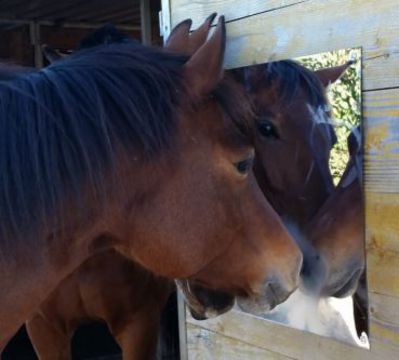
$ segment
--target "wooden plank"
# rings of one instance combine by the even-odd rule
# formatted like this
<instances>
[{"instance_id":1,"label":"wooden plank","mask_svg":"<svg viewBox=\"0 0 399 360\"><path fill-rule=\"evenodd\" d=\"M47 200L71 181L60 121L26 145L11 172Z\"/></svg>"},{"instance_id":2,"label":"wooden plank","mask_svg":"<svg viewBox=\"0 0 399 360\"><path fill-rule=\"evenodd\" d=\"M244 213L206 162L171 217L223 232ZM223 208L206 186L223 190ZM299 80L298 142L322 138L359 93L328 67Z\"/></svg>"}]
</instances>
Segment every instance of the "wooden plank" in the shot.
<instances>
[{"instance_id":1,"label":"wooden plank","mask_svg":"<svg viewBox=\"0 0 399 360\"><path fill-rule=\"evenodd\" d=\"M143 44L147 45L151 45L151 38L152 40L151 31L151 19L150 2L146 0L140 0L140 18L141 36L141 40Z\"/></svg>"},{"instance_id":2,"label":"wooden plank","mask_svg":"<svg viewBox=\"0 0 399 360\"><path fill-rule=\"evenodd\" d=\"M252 0L248 1L234 0L212 0L214 1L204 0L195 1L187 0L171 0L172 15L171 19L173 27L189 17L193 20L193 28L198 27L204 20L207 16L214 12L225 16L226 21L229 22L246 17L264 12L275 11L282 8L287 7L303 2L303 0L270 0L266 1L262 0Z\"/></svg>"},{"instance_id":3,"label":"wooden plank","mask_svg":"<svg viewBox=\"0 0 399 360\"><path fill-rule=\"evenodd\" d=\"M188 316L188 338L193 339L189 325L193 325L212 331L208 334L216 333L232 339L237 339L246 344L251 344L256 348L265 350L284 355L290 358L309 360L340 360L344 359L363 360L372 360L376 359L392 360L397 359L397 355L399 351L399 344L388 341L381 336L382 330L378 331L379 336L375 336L371 338L371 350L368 350L346 344L332 339L326 338L303 331L297 330L234 310L229 313L214 319L205 321L196 321ZM220 356L213 358L227 358L222 352ZM375 325L372 329L376 330Z\"/></svg>"},{"instance_id":4,"label":"wooden plank","mask_svg":"<svg viewBox=\"0 0 399 360\"><path fill-rule=\"evenodd\" d=\"M185 0L172 0L171 15L173 25L184 18L192 17L196 26L215 9L221 14L228 14L227 19L232 21L227 25L228 40L225 65L229 68L270 61L308 55L342 48L363 47L363 56L364 82L362 87L366 90L399 87L399 16L399 8L396 0L385 0L377 3L371 0L339 0L323 1L315 0L293 1L263 1L251 0L243 2L238 0L221 0L214 2L204 0L192 2Z\"/></svg>"},{"instance_id":5,"label":"wooden plank","mask_svg":"<svg viewBox=\"0 0 399 360\"><path fill-rule=\"evenodd\" d=\"M262 360L266 359L271 360L288 360L292 358L250 345L236 339L228 337L192 324L187 324L189 360L212 360L219 359L240 360L245 359L258 360Z\"/></svg>"},{"instance_id":6,"label":"wooden plank","mask_svg":"<svg viewBox=\"0 0 399 360\"><path fill-rule=\"evenodd\" d=\"M186 320L186 312L184 298L180 290L177 290L178 317L179 336L180 354L180 360L188 360L187 343Z\"/></svg>"},{"instance_id":7,"label":"wooden plank","mask_svg":"<svg viewBox=\"0 0 399 360\"><path fill-rule=\"evenodd\" d=\"M364 166L365 188L366 192L374 192L399 193L399 123L397 120L399 117L399 89L390 89L387 90L363 92L363 119L365 130L365 153ZM383 222L379 222L373 226L383 226ZM394 207L399 207L399 202L395 202Z\"/></svg>"},{"instance_id":8,"label":"wooden plank","mask_svg":"<svg viewBox=\"0 0 399 360\"><path fill-rule=\"evenodd\" d=\"M164 43L166 41L171 31L171 17L170 10L171 12L170 4L170 0L161 0L161 9L162 9L159 15L160 29L160 34L163 38Z\"/></svg>"},{"instance_id":9,"label":"wooden plank","mask_svg":"<svg viewBox=\"0 0 399 360\"><path fill-rule=\"evenodd\" d=\"M397 310L399 302L399 298L375 293L369 293L370 311L370 335L372 341L383 344L391 344L391 346L399 346L399 314Z\"/></svg>"},{"instance_id":10,"label":"wooden plank","mask_svg":"<svg viewBox=\"0 0 399 360\"><path fill-rule=\"evenodd\" d=\"M399 200L399 195L395 194L366 192L365 201L366 199L366 239L367 261L367 276L370 291L376 292L382 294L399 297L399 224L398 220Z\"/></svg>"}]
</instances>

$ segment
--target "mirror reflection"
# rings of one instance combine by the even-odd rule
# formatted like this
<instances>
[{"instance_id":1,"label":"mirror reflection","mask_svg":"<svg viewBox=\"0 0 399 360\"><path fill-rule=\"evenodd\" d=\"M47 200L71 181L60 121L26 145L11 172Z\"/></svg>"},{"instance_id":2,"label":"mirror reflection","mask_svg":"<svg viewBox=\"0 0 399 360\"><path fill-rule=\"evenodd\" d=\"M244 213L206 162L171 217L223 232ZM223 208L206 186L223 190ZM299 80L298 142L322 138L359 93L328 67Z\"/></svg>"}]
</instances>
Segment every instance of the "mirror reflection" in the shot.
<instances>
[{"instance_id":1,"label":"mirror reflection","mask_svg":"<svg viewBox=\"0 0 399 360\"><path fill-rule=\"evenodd\" d=\"M364 243L364 221L362 183L362 142L361 117L361 49L345 49L292 60L279 61L230 70L231 74L244 85L255 106L257 131L255 138L256 156L254 171L261 189L299 245L304 255L300 286L288 299L270 312L262 315L266 319L368 348L367 290L366 285Z\"/></svg>"}]
</instances>

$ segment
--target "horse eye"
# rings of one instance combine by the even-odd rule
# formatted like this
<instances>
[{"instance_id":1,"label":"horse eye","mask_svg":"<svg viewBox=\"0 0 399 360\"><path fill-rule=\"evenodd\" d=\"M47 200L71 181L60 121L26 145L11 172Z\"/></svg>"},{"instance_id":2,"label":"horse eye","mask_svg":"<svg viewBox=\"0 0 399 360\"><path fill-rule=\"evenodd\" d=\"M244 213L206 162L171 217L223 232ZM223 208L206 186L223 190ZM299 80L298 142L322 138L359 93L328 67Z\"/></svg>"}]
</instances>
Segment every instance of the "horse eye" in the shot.
<instances>
[{"instance_id":1,"label":"horse eye","mask_svg":"<svg viewBox=\"0 0 399 360\"><path fill-rule=\"evenodd\" d=\"M239 173L244 175L248 173L251 168L253 164L253 157L235 163L235 166L237 170Z\"/></svg>"},{"instance_id":2,"label":"horse eye","mask_svg":"<svg viewBox=\"0 0 399 360\"><path fill-rule=\"evenodd\" d=\"M262 121L258 123L257 127L262 136L273 139L279 139L279 136L276 128L274 124L269 120L262 120Z\"/></svg>"}]
</instances>

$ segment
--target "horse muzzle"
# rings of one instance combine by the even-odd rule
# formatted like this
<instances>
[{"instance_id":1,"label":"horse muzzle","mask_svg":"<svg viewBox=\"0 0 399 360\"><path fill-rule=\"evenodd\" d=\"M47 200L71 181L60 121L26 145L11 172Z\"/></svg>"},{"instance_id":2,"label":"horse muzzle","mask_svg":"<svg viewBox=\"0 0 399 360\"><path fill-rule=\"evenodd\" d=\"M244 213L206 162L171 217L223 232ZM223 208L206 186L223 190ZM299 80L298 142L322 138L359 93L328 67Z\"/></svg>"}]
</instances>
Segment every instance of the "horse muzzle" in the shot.
<instances>
[{"instance_id":1,"label":"horse muzzle","mask_svg":"<svg viewBox=\"0 0 399 360\"><path fill-rule=\"evenodd\" d=\"M297 282L295 282L295 285L287 286L287 284L276 279L272 279L274 280L267 281L262 287L255 295L249 296L237 297L237 303L240 309L246 312L251 313L257 315L266 313L270 311L278 305L286 300L297 288Z\"/></svg>"},{"instance_id":2,"label":"horse muzzle","mask_svg":"<svg viewBox=\"0 0 399 360\"><path fill-rule=\"evenodd\" d=\"M193 283L188 280L175 280L177 286L183 294L187 305L193 318L197 320L206 320L220 315L227 312L234 306L235 300L234 296L219 290L209 289L200 285Z\"/></svg>"}]
</instances>

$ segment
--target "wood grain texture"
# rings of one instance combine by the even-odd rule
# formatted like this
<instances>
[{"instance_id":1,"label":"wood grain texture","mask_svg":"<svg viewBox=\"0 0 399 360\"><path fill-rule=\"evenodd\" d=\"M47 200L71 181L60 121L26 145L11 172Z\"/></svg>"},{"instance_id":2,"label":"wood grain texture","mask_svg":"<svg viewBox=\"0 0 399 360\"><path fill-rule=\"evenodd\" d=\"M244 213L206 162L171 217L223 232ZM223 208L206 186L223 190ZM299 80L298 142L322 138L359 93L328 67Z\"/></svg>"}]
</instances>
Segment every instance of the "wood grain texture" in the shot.
<instances>
[{"instance_id":1,"label":"wood grain texture","mask_svg":"<svg viewBox=\"0 0 399 360\"><path fill-rule=\"evenodd\" d=\"M188 360L214 360L218 359L239 360L247 359L256 360L262 360L266 359L271 360L291 360L292 358L260 348L254 346L241 341L237 339L225 336L204 328L196 326L192 324L187 324L188 338Z\"/></svg>"},{"instance_id":2,"label":"wood grain texture","mask_svg":"<svg viewBox=\"0 0 399 360\"><path fill-rule=\"evenodd\" d=\"M248 1L234 0L212 0L214 1L202 0L195 1L187 0L171 0L172 16L172 25L174 26L189 17L193 20L193 29L199 26L207 16L214 12L225 16L226 22L231 22L246 17L265 12L274 11L300 3L304 2L304 0L252 0Z\"/></svg>"},{"instance_id":3,"label":"wood grain texture","mask_svg":"<svg viewBox=\"0 0 399 360\"><path fill-rule=\"evenodd\" d=\"M396 194L366 192L366 240L367 262L367 274L369 289L370 291L396 297L397 304L399 307L399 241L398 237L399 231L399 224L398 217L399 211L399 196Z\"/></svg>"},{"instance_id":4,"label":"wood grain texture","mask_svg":"<svg viewBox=\"0 0 399 360\"><path fill-rule=\"evenodd\" d=\"M205 321L196 321L188 316L188 323L187 330L189 339L195 343L200 342L202 347L221 340L212 337L223 337L237 340L244 344L252 344L254 349L265 350L280 354L292 359L315 360L340 360L344 359L359 360L396 360L399 349L398 344L387 339L385 332L390 331L384 326L377 330L377 324L372 326L376 333L371 339L371 350L363 349L334 340L273 323L254 316L233 310L229 313L214 319ZM228 345L226 349L220 350L217 356L211 359L228 359L227 355L230 350ZM195 335L199 333L200 328L207 337L206 342ZM241 357L247 359L252 359L250 351L248 357ZM189 346L189 355L192 348ZM208 347L208 351L214 354ZM264 359L268 359L267 355Z\"/></svg>"},{"instance_id":5,"label":"wood grain texture","mask_svg":"<svg viewBox=\"0 0 399 360\"><path fill-rule=\"evenodd\" d=\"M376 192L399 193L399 93L399 89L392 89L388 90L363 92L363 117L365 132L365 153L364 166L365 188L366 192ZM391 204L391 212L395 210L399 203ZM377 224L374 221L374 226L380 226L381 222ZM367 77L367 72L362 76Z\"/></svg>"},{"instance_id":6,"label":"wood grain texture","mask_svg":"<svg viewBox=\"0 0 399 360\"><path fill-rule=\"evenodd\" d=\"M323 1L319 0L289 1L228 0L206 1L172 0L171 15L172 27L187 17L194 18L194 28L198 25L213 11L226 15L228 40L225 65L229 68L313 54L342 48L363 47L363 66L366 74L363 86L364 90L399 87L399 8L396 0L337 0Z\"/></svg>"}]
</instances>

